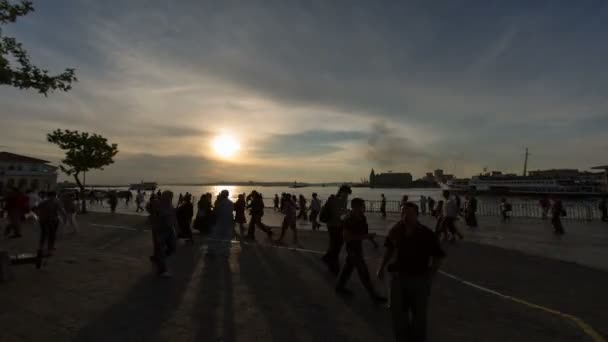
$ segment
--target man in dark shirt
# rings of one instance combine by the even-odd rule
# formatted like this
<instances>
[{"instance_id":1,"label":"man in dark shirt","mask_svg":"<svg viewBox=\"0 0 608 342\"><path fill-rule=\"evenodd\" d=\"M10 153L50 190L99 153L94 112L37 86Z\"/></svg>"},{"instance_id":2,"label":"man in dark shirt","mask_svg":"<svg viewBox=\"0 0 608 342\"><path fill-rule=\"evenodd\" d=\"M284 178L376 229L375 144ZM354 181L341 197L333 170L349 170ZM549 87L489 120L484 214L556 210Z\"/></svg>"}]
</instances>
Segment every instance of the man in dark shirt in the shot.
<instances>
[{"instance_id":1,"label":"man in dark shirt","mask_svg":"<svg viewBox=\"0 0 608 342\"><path fill-rule=\"evenodd\" d=\"M250 195L251 201L248 207L250 209L251 219L249 224L248 231L247 235L250 240L255 240L255 230L256 226L268 235L268 239L272 240L272 232L270 228L262 222L262 218L264 214L264 207L265 207L262 196L258 192L254 190Z\"/></svg>"},{"instance_id":2,"label":"man in dark shirt","mask_svg":"<svg viewBox=\"0 0 608 342\"><path fill-rule=\"evenodd\" d=\"M385 266L391 260L396 248L397 251L396 262L387 267L392 274L390 289L391 297L391 307L395 336L397 341L411 341L422 342L426 341L426 331L427 311L431 282L440 266L445 254L441 248L438 238L430 229L418 222L418 208L416 204L409 202L404 205L403 216L402 220L391 229L385 243L386 251L378 273L378 278L383 279Z\"/></svg>"},{"instance_id":3,"label":"man in dark shirt","mask_svg":"<svg viewBox=\"0 0 608 342\"><path fill-rule=\"evenodd\" d=\"M351 188L347 185L343 185L339 189L336 196L329 198L326 204L329 215L327 222L326 222L329 235L329 247L326 253L323 255L322 260L333 274L338 275L340 271L339 257L344 241L343 242L342 221L342 215L345 214L348 197L352 192Z\"/></svg>"},{"instance_id":4,"label":"man in dark shirt","mask_svg":"<svg viewBox=\"0 0 608 342\"><path fill-rule=\"evenodd\" d=\"M388 300L378 294L372 284L370 276L363 254L362 240L372 239L376 235L368 233L368 224L364 213L365 209L365 203L363 199L359 198L354 198L351 202L351 211L344 220L343 225L343 234L346 245L347 257L343 268L338 280L336 288L336 293L347 295L352 295L351 291L345 288L346 283L352 274L353 270L356 268L362 283L373 300L379 303L384 303Z\"/></svg>"}]
</instances>

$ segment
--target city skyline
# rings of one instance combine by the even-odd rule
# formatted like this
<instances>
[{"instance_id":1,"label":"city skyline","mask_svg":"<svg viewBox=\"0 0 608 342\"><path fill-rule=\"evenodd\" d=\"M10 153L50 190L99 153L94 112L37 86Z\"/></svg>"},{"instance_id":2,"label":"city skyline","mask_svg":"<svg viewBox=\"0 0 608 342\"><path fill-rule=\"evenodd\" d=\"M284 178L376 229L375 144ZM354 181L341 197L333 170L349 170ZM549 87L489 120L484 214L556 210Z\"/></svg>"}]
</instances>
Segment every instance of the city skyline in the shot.
<instances>
[{"instance_id":1,"label":"city skyline","mask_svg":"<svg viewBox=\"0 0 608 342\"><path fill-rule=\"evenodd\" d=\"M608 28L608 5L601 3L556 4L551 1L529 2L465 1L457 3L381 2L344 6L334 3L259 2L246 4L151 1L109 2L61 0L52 2L34 1L36 11L3 28L3 35L16 37L29 51L33 61L55 72L73 66L79 81L70 92L44 95L0 86L1 115L0 150L41 158L58 164L63 152L46 142L46 134L58 127L100 133L119 146L115 164L86 176L94 183L128 183L143 180L163 182L196 182L270 180L309 182L358 181L373 168L378 171L411 172L416 179L437 168L461 178L481 173L484 168L522 174L525 147L531 148L528 170L563 168L585 169L608 162L602 157L608 146L604 133L608 125L608 104L602 95L608 80L603 64L608 54L603 38ZM218 136L235 138L230 151L215 146Z\"/></svg>"}]
</instances>

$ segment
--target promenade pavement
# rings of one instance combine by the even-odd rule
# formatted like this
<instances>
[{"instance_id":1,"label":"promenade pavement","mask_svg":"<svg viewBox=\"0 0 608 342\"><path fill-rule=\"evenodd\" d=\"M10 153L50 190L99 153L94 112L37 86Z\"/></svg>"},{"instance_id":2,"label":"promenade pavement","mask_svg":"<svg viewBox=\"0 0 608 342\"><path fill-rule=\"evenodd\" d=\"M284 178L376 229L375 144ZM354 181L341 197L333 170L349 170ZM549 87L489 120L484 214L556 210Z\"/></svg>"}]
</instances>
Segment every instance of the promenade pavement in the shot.
<instances>
[{"instance_id":1,"label":"promenade pavement","mask_svg":"<svg viewBox=\"0 0 608 342\"><path fill-rule=\"evenodd\" d=\"M318 260L327 243L326 232L302 231L300 246L275 246L258 234L258 242L250 244L234 241L229 259L206 260L203 256L206 240L198 235L194 245L180 245L177 254L171 258L172 279L160 279L155 276L148 261L151 241L145 217L136 215L90 213L79 217L81 229L77 235L60 233L57 252L40 271L29 265L14 266L15 280L0 284L0 341L392 341L389 311L383 306L373 305L354 275L348 285L357 295L351 299L340 298L332 292L335 280ZM608 272L574 263L561 261L530 252L523 253L500 243L528 247L529 242L510 242L510 237L528 232L527 228L517 227L515 221L495 228L482 220L481 232L466 232L465 242L445 246L448 254L443 270L433 284L429 327L430 341L593 341L592 337L571 319L506 299L483 289L489 289L577 317L590 325L604 338L608 337L607 313L608 309ZM589 237L584 229L576 232L569 233L560 241L555 241L548 230L538 229L534 238L543 244L558 243L575 254ZM24 227L24 239L0 240L0 248L13 252L34 251L38 231L34 225ZM371 271L375 270L384 251L365 244ZM371 227L380 232L391 224L376 217L370 217ZM275 226L280 216L270 213L265 218ZM386 294L386 284L377 282L377 286ZM577 244L565 242L571 237ZM504 238L493 239L500 233Z\"/></svg>"}]
</instances>

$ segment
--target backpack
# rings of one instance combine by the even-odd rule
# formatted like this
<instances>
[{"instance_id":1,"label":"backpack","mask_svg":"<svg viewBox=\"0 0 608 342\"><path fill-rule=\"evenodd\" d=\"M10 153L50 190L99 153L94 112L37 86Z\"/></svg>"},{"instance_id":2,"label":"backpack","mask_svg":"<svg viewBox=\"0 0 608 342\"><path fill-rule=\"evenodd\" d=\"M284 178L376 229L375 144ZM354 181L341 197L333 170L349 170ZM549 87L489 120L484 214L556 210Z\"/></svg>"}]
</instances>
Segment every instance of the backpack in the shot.
<instances>
[{"instance_id":1,"label":"backpack","mask_svg":"<svg viewBox=\"0 0 608 342\"><path fill-rule=\"evenodd\" d=\"M328 223L330 219L331 213L330 201L328 200L323 206L319 215L319 218L320 222L324 223Z\"/></svg>"}]
</instances>

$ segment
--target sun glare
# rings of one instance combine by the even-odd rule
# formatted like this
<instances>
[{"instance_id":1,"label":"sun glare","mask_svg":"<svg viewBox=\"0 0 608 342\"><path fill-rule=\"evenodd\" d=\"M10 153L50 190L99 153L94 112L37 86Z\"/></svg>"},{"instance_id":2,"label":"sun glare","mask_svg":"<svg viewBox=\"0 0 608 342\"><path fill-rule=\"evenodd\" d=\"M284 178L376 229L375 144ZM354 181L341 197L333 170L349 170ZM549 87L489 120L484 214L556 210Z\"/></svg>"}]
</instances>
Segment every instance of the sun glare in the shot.
<instances>
[{"instance_id":1,"label":"sun glare","mask_svg":"<svg viewBox=\"0 0 608 342\"><path fill-rule=\"evenodd\" d=\"M213 138L212 146L214 151L219 157L223 158L228 159L234 156L240 149L240 145L238 141L233 137L229 135L221 135Z\"/></svg>"}]
</instances>

